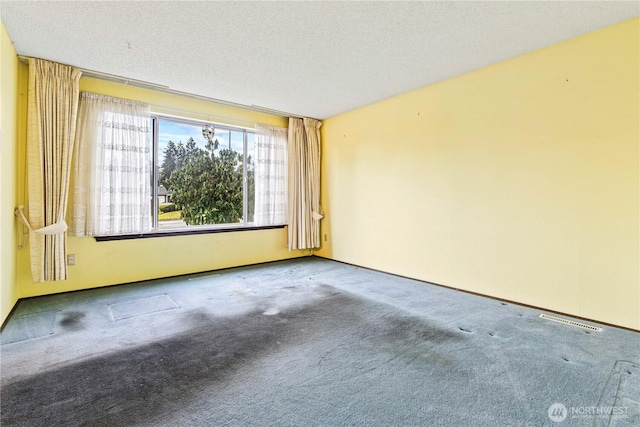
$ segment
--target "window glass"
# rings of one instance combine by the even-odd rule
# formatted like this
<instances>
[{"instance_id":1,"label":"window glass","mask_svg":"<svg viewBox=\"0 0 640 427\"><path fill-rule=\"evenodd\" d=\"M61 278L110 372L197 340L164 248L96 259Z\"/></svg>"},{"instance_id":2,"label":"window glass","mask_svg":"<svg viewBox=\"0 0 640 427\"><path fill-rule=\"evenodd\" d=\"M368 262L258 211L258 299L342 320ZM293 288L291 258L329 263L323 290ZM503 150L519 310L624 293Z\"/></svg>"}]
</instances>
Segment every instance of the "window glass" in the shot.
<instances>
[{"instance_id":1,"label":"window glass","mask_svg":"<svg viewBox=\"0 0 640 427\"><path fill-rule=\"evenodd\" d=\"M255 134L252 132L246 132L247 140L247 145L246 168L247 166L246 177L247 183L246 188L248 204L247 207L247 221L252 223L254 222L255 202L255 161L253 154L255 151Z\"/></svg>"},{"instance_id":2,"label":"window glass","mask_svg":"<svg viewBox=\"0 0 640 427\"><path fill-rule=\"evenodd\" d=\"M242 225L253 221L253 196L254 192L252 156L255 135L247 130L205 125L201 123L157 117L156 122L154 140L157 146L155 199L157 224L156 228L160 230L230 224Z\"/></svg>"}]
</instances>

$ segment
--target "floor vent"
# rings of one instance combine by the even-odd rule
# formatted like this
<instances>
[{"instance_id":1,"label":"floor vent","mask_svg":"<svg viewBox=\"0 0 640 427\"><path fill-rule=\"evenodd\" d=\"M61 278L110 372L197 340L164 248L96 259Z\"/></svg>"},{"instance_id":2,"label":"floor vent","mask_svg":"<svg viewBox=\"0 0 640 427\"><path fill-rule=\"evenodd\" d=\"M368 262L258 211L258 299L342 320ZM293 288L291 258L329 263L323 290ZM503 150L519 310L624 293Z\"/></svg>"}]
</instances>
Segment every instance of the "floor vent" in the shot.
<instances>
[{"instance_id":1,"label":"floor vent","mask_svg":"<svg viewBox=\"0 0 640 427\"><path fill-rule=\"evenodd\" d=\"M568 325L580 328L598 332L602 332L603 330L602 328L566 319L548 315L544 314L540 314L539 318L541 318Z\"/></svg>"}]
</instances>

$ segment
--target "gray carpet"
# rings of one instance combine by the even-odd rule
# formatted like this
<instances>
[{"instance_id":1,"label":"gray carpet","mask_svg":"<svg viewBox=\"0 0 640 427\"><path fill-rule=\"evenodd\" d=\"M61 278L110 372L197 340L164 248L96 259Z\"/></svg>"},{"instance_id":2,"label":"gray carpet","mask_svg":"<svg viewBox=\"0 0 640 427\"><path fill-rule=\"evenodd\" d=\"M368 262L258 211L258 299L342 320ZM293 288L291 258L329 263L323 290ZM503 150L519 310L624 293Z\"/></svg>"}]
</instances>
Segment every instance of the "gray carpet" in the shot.
<instances>
[{"instance_id":1,"label":"gray carpet","mask_svg":"<svg viewBox=\"0 0 640 427\"><path fill-rule=\"evenodd\" d=\"M1 384L0 405L2 426L344 426L640 426L640 334L604 325L601 333L540 319L540 311L317 258L308 258L191 276L22 300L1 334Z\"/></svg>"}]
</instances>

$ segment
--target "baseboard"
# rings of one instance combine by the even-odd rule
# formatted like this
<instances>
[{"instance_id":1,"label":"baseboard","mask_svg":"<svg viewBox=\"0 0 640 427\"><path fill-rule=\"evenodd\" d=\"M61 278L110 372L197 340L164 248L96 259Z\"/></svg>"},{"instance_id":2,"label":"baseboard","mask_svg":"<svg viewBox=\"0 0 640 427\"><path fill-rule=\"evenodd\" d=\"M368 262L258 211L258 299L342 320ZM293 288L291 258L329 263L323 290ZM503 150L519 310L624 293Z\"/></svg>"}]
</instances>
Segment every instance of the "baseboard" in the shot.
<instances>
[{"instance_id":1,"label":"baseboard","mask_svg":"<svg viewBox=\"0 0 640 427\"><path fill-rule=\"evenodd\" d=\"M632 328L605 322L549 309L544 307L526 304L521 302L501 298L476 292L458 288L454 286L437 283L385 271L343 261L333 259L317 255L312 255L319 258L373 271L420 282L469 294L483 297L498 301L520 306L534 309L565 316L606 326L613 327L624 330L640 333L640 329Z\"/></svg>"}]
</instances>

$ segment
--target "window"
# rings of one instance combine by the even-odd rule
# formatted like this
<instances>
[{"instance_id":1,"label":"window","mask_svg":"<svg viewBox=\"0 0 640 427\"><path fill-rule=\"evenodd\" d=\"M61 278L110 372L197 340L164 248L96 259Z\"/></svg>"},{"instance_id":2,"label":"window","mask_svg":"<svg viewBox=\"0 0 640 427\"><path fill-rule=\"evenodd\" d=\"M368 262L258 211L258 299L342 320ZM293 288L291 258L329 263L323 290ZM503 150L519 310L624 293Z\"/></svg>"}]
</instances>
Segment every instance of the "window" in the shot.
<instances>
[{"instance_id":1,"label":"window","mask_svg":"<svg viewBox=\"0 0 640 427\"><path fill-rule=\"evenodd\" d=\"M191 229L250 226L254 221L255 175L254 162L255 133L247 129L207 124L191 120L160 116L152 116L153 142L153 174L151 178L153 193L151 202L152 218L152 230L157 231L182 231Z\"/></svg>"},{"instance_id":2,"label":"window","mask_svg":"<svg viewBox=\"0 0 640 427\"><path fill-rule=\"evenodd\" d=\"M75 149L73 219L71 233L77 236L94 236L98 240L128 239L180 233L204 233L246 228L280 227L287 223L287 129L256 123L255 131L237 127L210 124L195 120L149 114L149 104L100 95L84 93L79 114Z\"/></svg>"}]
</instances>

